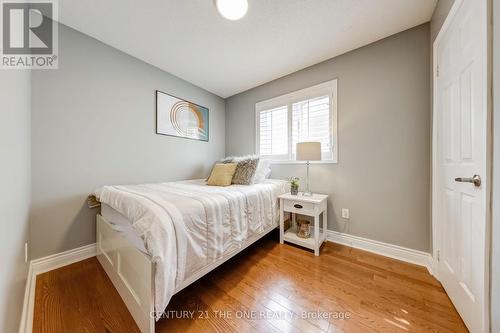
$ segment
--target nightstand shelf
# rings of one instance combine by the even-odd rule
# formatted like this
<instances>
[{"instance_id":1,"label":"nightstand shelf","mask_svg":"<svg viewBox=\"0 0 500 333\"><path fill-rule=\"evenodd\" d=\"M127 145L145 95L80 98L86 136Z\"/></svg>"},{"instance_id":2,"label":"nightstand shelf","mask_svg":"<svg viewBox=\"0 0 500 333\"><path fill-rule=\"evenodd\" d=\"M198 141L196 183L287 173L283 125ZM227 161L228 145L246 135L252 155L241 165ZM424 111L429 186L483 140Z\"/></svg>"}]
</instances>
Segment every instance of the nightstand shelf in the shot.
<instances>
[{"instance_id":1,"label":"nightstand shelf","mask_svg":"<svg viewBox=\"0 0 500 333\"><path fill-rule=\"evenodd\" d=\"M283 237L285 241L314 250L315 246L314 229L311 230L311 237L306 239L297 236L296 233L296 227L292 227L286 231L285 232Z\"/></svg>"},{"instance_id":2,"label":"nightstand shelf","mask_svg":"<svg viewBox=\"0 0 500 333\"><path fill-rule=\"evenodd\" d=\"M307 248L314 250L316 256L319 256L319 250L323 242L326 242L327 218L327 195L315 194L312 196L303 196L301 192L297 195L292 195L289 193L279 196L280 202L280 243L288 242ZM296 236L296 214L310 216L314 218L314 223L311 227L311 236L306 239ZM289 213L292 214L292 227L285 231L284 230L284 223L285 213ZM322 215L322 226L320 229L320 217Z\"/></svg>"}]
</instances>

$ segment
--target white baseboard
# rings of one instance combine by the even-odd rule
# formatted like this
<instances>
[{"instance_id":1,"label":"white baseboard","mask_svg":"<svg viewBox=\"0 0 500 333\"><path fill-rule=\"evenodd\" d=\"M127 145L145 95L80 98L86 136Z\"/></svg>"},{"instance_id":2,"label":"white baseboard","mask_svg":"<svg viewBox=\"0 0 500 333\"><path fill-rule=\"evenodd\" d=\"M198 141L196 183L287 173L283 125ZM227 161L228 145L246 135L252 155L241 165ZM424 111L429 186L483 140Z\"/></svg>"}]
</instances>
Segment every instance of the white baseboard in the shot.
<instances>
[{"instance_id":1,"label":"white baseboard","mask_svg":"<svg viewBox=\"0 0 500 333\"><path fill-rule=\"evenodd\" d=\"M33 274L31 262L29 265L28 272L25 289L23 304L21 319L19 329L19 333L23 333L27 332L31 333L32 329L33 310L34 302L35 286L36 276ZM31 317L31 320L27 319Z\"/></svg>"},{"instance_id":2,"label":"white baseboard","mask_svg":"<svg viewBox=\"0 0 500 333\"><path fill-rule=\"evenodd\" d=\"M63 252L45 257L37 259L31 261L30 264L33 268L33 271L36 275L44 273L64 266L96 256L96 244L94 243L74 249Z\"/></svg>"},{"instance_id":3,"label":"white baseboard","mask_svg":"<svg viewBox=\"0 0 500 333\"><path fill-rule=\"evenodd\" d=\"M352 235L329 230L327 232L327 237L328 241L337 243L359 249L377 254L421 266L425 266L430 271L430 265L432 258L431 254L421 251L411 249L378 241L368 239Z\"/></svg>"},{"instance_id":4,"label":"white baseboard","mask_svg":"<svg viewBox=\"0 0 500 333\"><path fill-rule=\"evenodd\" d=\"M19 333L32 333L34 303L36 280L37 275L83 260L90 258L96 255L96 243L85 246L60 253L37 259L30 261L27 278L21 319Z\"/></svg>"}]
</instances>

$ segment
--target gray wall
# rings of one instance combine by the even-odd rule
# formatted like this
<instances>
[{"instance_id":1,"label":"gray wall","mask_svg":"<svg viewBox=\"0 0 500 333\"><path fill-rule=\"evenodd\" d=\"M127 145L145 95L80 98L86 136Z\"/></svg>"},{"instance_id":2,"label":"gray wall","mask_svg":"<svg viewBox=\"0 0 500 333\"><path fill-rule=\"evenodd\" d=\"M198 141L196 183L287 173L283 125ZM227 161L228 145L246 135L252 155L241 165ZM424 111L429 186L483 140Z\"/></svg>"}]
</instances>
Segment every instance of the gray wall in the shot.
<instances>
[{"instance_id":1,"label":"gray wall","mask_svg":"<svg viewBox=\"0 0 500 333\"><path fill-rule=\"evenodd\" d=\"M33 127L32 132L32 164L33 200L30 230L30 249L32 259L71 249L95 242L95 210L89 210L86 206L86 196L101 185L158 182L203 177L207 175L213 162L224 155L225 145L225 115L224 100L210 93L65 26L59 25L59 70L34 71L32 78ZM156 88L210 108L210 139L208 143L155 134L155 93Z\"/></svg>"},{"instance_id":2,"label":"gray wall","mask_svg":"<svg viewBox=\"0 0 500 333\"><path fill-rule=\"evenodd\" d=\"M264 100L337 78L339 102L338 117L339 149L338 164L312 165L311 170L311 190L329 194L329 229L345 232L355 235L428 252L430 248L429 202L430 170L430 147L429 52L430 38L429 23L409 30L231 97L226 100L226 155L255 153L255 103ZM289 165L272 165L272 178L284 178L294 175L303 178L305 174L305 166ZM350 208L351 218L347 224L340 218L341 208Z\"/></svg>"},{"instance_id":3,"label":"gray wall","mask_svg":"<svg viewBox=\"0 0 500 333\"><path fill-rule=\"evenodd\" d=\"M493 165L492 208L492 248L490 262L491 260L491 324L492 332L500 332L500 0L494 0L493 5L493 90Z\"/></svg>"},{"instance_id":4,"label":"gray wall","mask_svg":"<svg viewBox=\"0 0 500 333\"><path fill-rule=\"evenodd\" d=\"M2 218L1 222L0 249L0 332L16 332L19 325L27 273L27 265L24 259L24 245L28 237L28 220L30 199L30 71L16 70L0 70L0 210Z\"/></svg>"}]
</instances>

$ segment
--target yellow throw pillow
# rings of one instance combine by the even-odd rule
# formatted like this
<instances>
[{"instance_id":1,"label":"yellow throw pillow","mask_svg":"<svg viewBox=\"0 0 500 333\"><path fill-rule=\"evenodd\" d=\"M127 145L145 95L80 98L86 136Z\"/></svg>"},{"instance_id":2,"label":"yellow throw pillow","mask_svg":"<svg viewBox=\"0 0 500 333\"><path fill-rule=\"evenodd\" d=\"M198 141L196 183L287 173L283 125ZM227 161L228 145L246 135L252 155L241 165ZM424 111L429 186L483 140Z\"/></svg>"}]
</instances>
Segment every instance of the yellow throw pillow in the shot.
<instances>
[{"instance_id":1,"label":"yellow throw pillow","mask_svg":"<svg viewBox=\"0 0 500 333\"><path fill-rule=\"evenodd\" d=\"M207 185L218 186L230 186L238 163L227 163L223 164L218 162L213 168L210 176L207 182Z\"/></svg>"}]
</instances>

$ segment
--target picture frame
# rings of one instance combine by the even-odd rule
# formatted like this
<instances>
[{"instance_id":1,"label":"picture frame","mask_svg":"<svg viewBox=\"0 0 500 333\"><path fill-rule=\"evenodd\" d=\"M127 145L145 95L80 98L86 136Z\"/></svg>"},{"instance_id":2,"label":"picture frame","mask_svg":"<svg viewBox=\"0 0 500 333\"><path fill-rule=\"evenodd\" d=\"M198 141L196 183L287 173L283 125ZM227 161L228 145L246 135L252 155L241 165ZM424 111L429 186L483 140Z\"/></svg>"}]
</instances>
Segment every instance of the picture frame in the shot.
<instances>
[{"instance_id":1,"label":"picture frame","mask_svg":"<svg viewBox=\"0 0 500 333\"><path fill-rule=\"evenodd\" d=\"M177 137L194 140L208 142L209 140L209 109L205 107L159 90L155 90L156 106L156 134Z\"/></svg>"}]
</instances>

